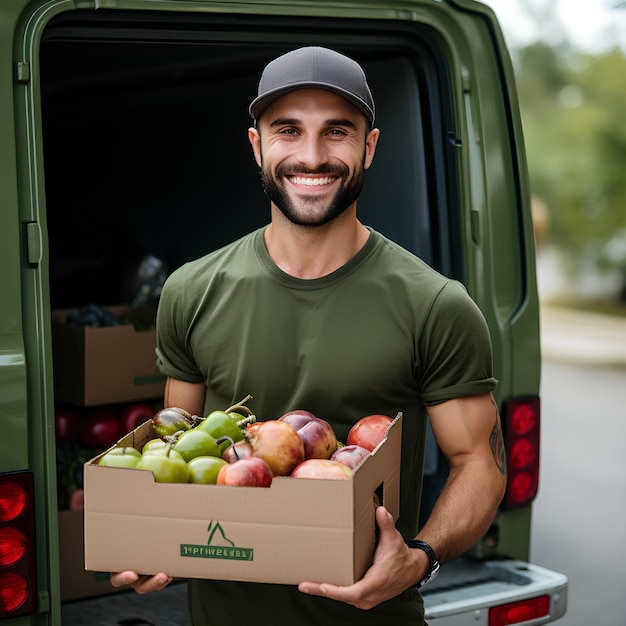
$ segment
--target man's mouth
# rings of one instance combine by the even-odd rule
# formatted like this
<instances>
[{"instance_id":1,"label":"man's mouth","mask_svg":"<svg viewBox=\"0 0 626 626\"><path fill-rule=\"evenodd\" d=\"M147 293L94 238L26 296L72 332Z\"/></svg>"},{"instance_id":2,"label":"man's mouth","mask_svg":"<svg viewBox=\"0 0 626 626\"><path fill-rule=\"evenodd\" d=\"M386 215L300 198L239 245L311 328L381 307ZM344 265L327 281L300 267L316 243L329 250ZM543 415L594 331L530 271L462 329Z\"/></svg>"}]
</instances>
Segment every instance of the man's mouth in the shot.
<instances>
[{"instance_id":1,"label":"man's mouth","mask_svg":"<svg viewBox=\"0 0 626 626\"><path fill-rule=\"evenodd\" d=\"M328 185L334 182L338 178L334 176L317 177L297 176L289 176L288 179L291 183L299 185L303 185L312 187L317 186Z\"/></svg>"}]
</instances>

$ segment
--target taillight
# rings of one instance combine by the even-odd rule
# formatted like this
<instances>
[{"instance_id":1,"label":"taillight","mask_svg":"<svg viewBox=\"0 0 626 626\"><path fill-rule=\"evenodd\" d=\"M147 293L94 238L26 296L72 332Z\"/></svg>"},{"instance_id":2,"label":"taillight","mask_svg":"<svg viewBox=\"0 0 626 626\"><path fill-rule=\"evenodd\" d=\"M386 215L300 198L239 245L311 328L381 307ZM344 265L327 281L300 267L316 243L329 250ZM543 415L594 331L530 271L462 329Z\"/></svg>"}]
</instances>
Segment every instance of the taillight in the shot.
<instances>
[{"instance_id":1,"label":"taillight","mask_svg":"<svg viewBox=\"0 0 626 626\"><path fill-rule=\"evenodd\" d=\"M36 572L35 561L36 553L34 533L34 491L32 474L28 472L0 474L0 619L25 615L34 612L36 591L35 580Z\"/></svg>"},{"instance_id":2,"label":"taillight","mask_svg":"<svg viewBox=\"0 0 626 626\"><path fill-rule=\"evenodd\" d=\"M539 472L540 418L540 401L537 396L511 399L504 403L502 416L504 437L508 463L508 481L506 493L501 508L510 509L521 507L531 503L536 496L538 488Z\"/></svg>"},{"instance_id":3,"label":"taillight","mask_svg":"<svg viewBox=\"0 0 626 626\"><path fill-rule=\"evenodd\" d=\"M546 595L489 608L489 615L488 626L508 626L540 618L549 615L550 605L549 597Z\"/></svg>"}]
</instances>

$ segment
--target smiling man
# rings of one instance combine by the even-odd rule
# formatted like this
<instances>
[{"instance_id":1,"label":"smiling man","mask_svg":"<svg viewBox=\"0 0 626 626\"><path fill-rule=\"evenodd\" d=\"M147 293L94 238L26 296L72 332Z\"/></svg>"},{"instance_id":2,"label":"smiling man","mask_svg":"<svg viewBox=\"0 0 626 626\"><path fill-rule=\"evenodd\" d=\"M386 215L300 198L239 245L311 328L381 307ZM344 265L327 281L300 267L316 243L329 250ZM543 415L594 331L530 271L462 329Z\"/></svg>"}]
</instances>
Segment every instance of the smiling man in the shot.
<instances>
[{"instance_id":1,"label":"smiling man","mask_svg":"<svg viewBox=\"0 0 626 626\"><path fill-rule=\"evenodd\" d=\"M371 165L379 133L377 129L369 130L362 114L345 99L331 92L318 89L302 89L285 95L265 110L257 128L249 130L249 136L261 174L263 186L274 207L279 209L286 218L296 224L307 226L323 226L349 209L352 218L356 213L356 201L363 188L364 170Z\"/></svg>"},{"instance_id":2,"label":"smiling man","mask_svg":"<svg viewBox=\"0 0 626 626\"><path fill-rule=\"evenodd\" d=\"M160 369L167 377L164 406L179 406L199 416L252 392L257 416L272 420L292 409L307 409L329 421L341 441L355 422L368 413L403 414L400 514L396 524L384 507L377 507L378 542L373 563L361 581L344 588L310 580L291 586L204 580L188 581L191 625L292 624L424 625L423 604L419 588L434 578L440 565L471 547L489 527L503 494L506 476L499 415L491 393L497 384L493 377L490 339L484 318L461 284L442 276L416 257L359 221L356 209L365 171L372 164L380 132L374 126L375 106L362 68L354 61L328 48L308 47L292 51L266 66L249 112L256 123L247 132L270 204L270 224L173 272L163 288L157 322L157 356ZM427 417L450 468L449 479L426 525L418 527ZM165 572L150 577L125 571L111 576L113 585L131 584L140 594L161 589L172 580Z\"/></svg>"}]
</instances>

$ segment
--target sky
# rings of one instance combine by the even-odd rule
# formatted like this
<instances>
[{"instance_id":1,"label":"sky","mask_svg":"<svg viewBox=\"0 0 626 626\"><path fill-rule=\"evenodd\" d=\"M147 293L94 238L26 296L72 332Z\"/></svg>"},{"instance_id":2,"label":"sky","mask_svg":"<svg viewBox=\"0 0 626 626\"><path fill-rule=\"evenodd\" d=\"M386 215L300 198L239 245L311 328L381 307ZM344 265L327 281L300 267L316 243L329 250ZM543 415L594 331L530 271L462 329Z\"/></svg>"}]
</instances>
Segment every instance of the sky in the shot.
<instances>
[{"instance_id":1,"label":"sky","mask_svg":"<svg viewBox=\"0 0 626 626\"><path fill-rule=\"evenodd\" d=\"M626 52L626 0L481 0L494 10L500 22L508 45L513 48L529 44L540 36L548 43L557 43L563 29L573 44L582 51L594 54L599 54L618 45ZM534 20L530 19L524 6L530 6L539 15L544 15L539 27ZM549 19L552 14L553 20Z\"/></svg>"}]
</instances>

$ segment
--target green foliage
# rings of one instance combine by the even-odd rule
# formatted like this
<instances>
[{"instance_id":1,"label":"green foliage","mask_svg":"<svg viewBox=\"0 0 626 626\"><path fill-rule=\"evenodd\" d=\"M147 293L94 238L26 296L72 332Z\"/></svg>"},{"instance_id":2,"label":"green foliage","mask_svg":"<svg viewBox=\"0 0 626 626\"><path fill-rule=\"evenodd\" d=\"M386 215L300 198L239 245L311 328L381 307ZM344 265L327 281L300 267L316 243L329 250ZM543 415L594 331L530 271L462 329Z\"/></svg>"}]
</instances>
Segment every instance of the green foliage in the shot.
<instances>
[{"instance_id":1,"label":"green foliage","mask_svg":"<svg viewBox=\"0 0 626 626\"><path fill-rule=\"evenodd\" d=\"M541 43L536 43L517 52L517 80L533 193L545 202L549 216L548 236L554 245L567 254L580 254L581 250L598 266L622 265L626 270L626 258L606 257L606 243L620 232L626 240L626 177L623 172L626 162L626 56L619 50L595 56L577 52L566 46L554 48Z\"/></svg>"}]
</instances>

